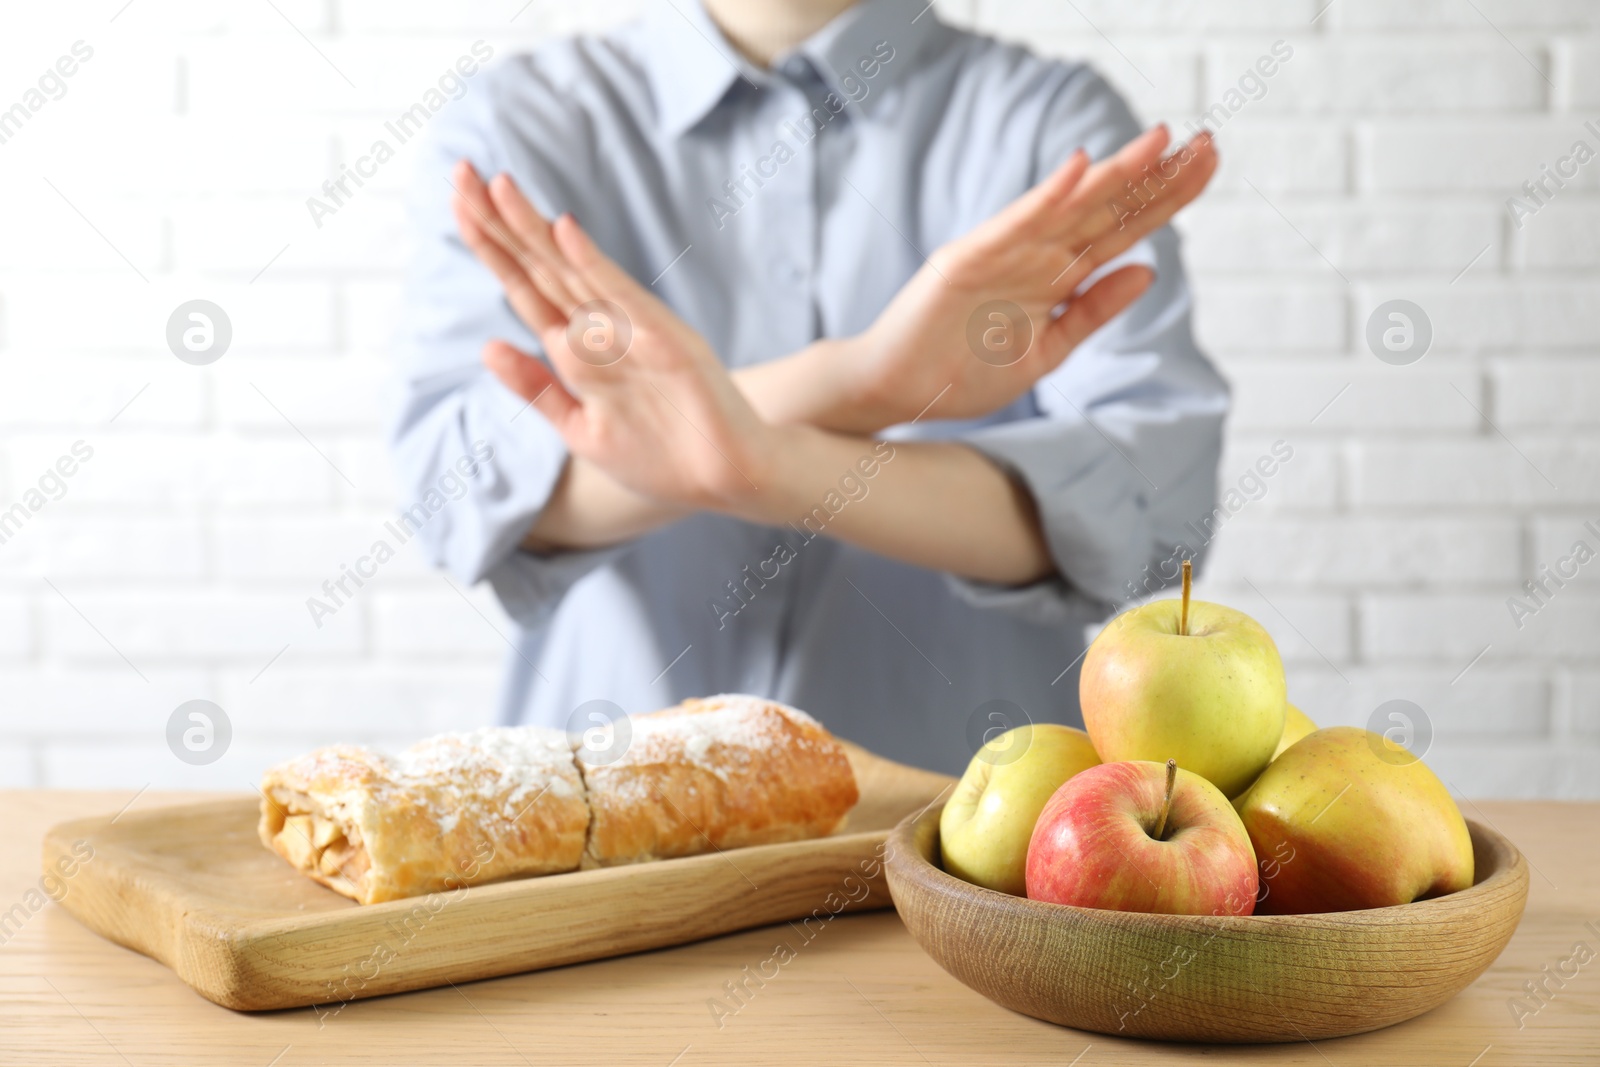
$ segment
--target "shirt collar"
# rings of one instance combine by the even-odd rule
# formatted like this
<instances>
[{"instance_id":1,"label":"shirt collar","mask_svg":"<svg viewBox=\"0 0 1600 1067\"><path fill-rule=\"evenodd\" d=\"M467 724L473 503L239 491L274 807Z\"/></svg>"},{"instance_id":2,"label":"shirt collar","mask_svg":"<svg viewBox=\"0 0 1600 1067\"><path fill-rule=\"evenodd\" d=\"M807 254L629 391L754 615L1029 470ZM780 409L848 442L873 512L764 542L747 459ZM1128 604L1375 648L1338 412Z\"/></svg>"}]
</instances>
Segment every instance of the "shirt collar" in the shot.
<instances>
[{"instance_id":1,"label":"shirt collar","mask_svg":"<svg viewBox=\"0 0 1600 1067\"><path fill-rule=\"evenodd\" d=\"M748 92L769 85L774 75L752 64L729 42L698 0L656 0L640 26L643 59L658 106L661 125L671 136L683 135L714 109L736 86ZM779 67L792 55L808 58L827 87L869 112L939 36L951 32L921 0L860 0L788 53L777 57L774 66ZM865 79L862 64L869 63L874 75Z\"/></svg>"}]
</instances>

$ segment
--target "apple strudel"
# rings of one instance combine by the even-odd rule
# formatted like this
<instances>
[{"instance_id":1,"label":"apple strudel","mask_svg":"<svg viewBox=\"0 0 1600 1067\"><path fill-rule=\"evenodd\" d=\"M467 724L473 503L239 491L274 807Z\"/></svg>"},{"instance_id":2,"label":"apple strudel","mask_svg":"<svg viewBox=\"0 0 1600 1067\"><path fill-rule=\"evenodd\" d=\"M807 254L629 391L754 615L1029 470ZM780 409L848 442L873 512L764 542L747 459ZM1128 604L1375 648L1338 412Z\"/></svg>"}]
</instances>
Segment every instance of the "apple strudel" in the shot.
<instances>
[{"instance_id":1,"label":"apple strudel","mask_svg":"<svg viewBox=\"0 0 1600 1067\"><path fill-rule=\"evenodd\" d=\"M632 735L608 763L594 762L563 732L535 727L495 728L431 737L391 758L357 746L328 746L272 768L264 775L259 833L262 841L303 874L361 903L374 903L491 881L683 856L715 850L825 836L840 827L859 795L844 748L819 724L801 711L755 697L718 695L627 720Z\"/></svg>"}]
</instances>

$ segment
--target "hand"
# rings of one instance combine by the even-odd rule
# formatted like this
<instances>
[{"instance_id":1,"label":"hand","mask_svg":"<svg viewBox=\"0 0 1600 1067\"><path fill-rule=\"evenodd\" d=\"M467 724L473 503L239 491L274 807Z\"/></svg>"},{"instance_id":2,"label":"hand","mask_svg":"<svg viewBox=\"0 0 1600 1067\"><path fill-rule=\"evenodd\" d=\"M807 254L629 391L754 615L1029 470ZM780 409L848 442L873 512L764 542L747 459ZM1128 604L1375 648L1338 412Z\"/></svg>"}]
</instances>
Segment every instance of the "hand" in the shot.
<instances>
[{"instance_id":1,"label":"hand","mask_svg":"<svg viewBox=\"0 0 1600 1067\"><path fill-rule=\"evenodd\" d=\"M1103 277L1079 297L1071 295L1095 270L1159 228L1202 191L1216 169L1217 155L1208 132L1163 160L1169 138L1165 127L1157 127L1131 142L1111 158L1092 167L1081 150L1037 186L965 236L938 249L865 332L844 345L815 352L828 365L810 370L841 381L842 402L821 423L838 431L871 432L911 419L930 407L941 418L979 417L1006 406L1060 364L1078 344L1134 302L1152 282L1151 271L1132 266ZM991 358L978 356L968 338L996 327L1013 330L1031 326L1031 345L1018 356L1020 334L1012 333L1012 349L1001 347ZM1001 300L1022 310L1026 324L980 314L984 304Z\"/></svg>"},{"instance_id":2,"label":"hand","mask_svg":"<svg viewBox=\"0 0 1600 1067\"><path fill-rule=\"evenodd\" d=\"M693 508L734 509L756 492L758 472L765 470L776 438L739 392L704 339L602 253L569 215L547 224L503 174L485 187L467 163L457 167L456 219L465 242L502 282L514 309L538 335L554 369L502 341L489 342L483 360L496 376L549 420L575 456L594 464L623 486L651 498Z\"/></svg>"}]
</instances>

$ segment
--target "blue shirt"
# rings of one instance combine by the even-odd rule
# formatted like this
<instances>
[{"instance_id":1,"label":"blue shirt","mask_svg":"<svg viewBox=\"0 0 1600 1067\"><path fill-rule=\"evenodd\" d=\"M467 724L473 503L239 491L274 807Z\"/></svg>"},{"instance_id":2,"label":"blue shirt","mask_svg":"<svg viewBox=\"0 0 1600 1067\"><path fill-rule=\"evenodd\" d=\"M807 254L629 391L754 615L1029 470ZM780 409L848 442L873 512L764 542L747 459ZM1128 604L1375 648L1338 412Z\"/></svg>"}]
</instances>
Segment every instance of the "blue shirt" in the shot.
<instances>
[{"instance_id":1,"label":"blue shirt","mask_svg":"<svg viewBox=\"0 0 1600 1067\"><path fill-rule=\"evenodd\" d=\"M679 0L605 36L558 40L496 65L434 120L412 199L417 245L400 341L404 399L392 445L408 495L421 499L466 458L493 451L459 498L430 519L417 538L432 559L465 582L488 581L517 625L501 720L561 726L585 702L604 699L637 714L695 695L744 690L803 707L836 732L890 757L952 772L963 767L983 729L1007 718L1077 722L1077 670L1086 626L1175 573L1174 553L1199 550L1189 526L1211 517L1227 388L1194 344L1177 236L1165 229L1131 252L1158 272L1148 293L1019 401L982 421L919 422L886 438L959 438L1020 478L1034 496L1058 575L1023 589L986 586L884 558L797 527L770 528L703 513L614 548L540 556L520 548L568 457L558 434L480 366L482 344L495 336L536 352L537 343L457 235L449 208L448 167L466 157L486 176L507 171L548 216L570 210L605 251L698 329L731 368L754 364L866 328L935 247L969 232L1082 147L1101 159L1139 132L1129 108L1095 71L945 25L919 0L863 0L764 71L743 60L693 0ZM872 479L858 476L836 500L870 509Z\"/></svg>"}]
</instances>

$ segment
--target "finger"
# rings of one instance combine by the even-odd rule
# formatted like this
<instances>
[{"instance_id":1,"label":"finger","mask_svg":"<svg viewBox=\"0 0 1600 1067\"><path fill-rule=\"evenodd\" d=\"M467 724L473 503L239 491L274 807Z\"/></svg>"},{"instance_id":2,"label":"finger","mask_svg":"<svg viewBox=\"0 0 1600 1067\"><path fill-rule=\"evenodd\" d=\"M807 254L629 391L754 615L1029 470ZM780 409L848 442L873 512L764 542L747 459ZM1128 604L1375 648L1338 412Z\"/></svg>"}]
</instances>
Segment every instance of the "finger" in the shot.
<instances>
[{"instance_id":1,"label":"finger","mask_svg":"<svg viewBox=\"0 0 1600 1067\"><path fill-rule=\"evenodd\" d=\"M1135 187L1162 159L1162 154L1170 143L1170 130L1163 124L1152 128L1131 141L1111 156L1091 166L1063 203L1056 216L1061 231L1069 231L1081 236L1083 223L1096 210L1116 198L1128 196L1130 185Z\"/></svg>"},{"instance_id":2,"label":"finger","mask_svg":"<svg viewBox=\"0 0 1600 1067\"><path fill-rule=\"evenodd\" d=\"M531 403L564 437L574 420L581 415L582 404L569 393L543 361L527 354L502 340L490 340L483 350L483 361L490 371L508 388Z\"/></svg>"},{"instance_id":3,"label":"finger","mask_svg":"<svg viewBox=\"0 0 1600 1067\"><path fill-rule=\"evenodd\" d=\"M1109 260L1139 240L1160 228L1201 193L1215 173L1219 161L1209 134L1203 134L1192 143L1166 159L1147 175L1141 189L1150 193L1149 199L1126 195L1111 201L1092 214L1091 227L1082 237L1093 244L1092 267Z\"/></svg>"},{"instance_id":4,"label":"finger","mask_svg":"<svg viewBox=\"0 0 1600 1067\"><path fill-rule=\"evenodd\" d=\"M587 291L580 277L571 268L554 244L550 224L523 194L509 174L500 173L489 184L489 195L516 236L543 271L549 272L579 305L595 298L593 293Z\"/></svg>"},{"instance_id":5,"label":"finger","mask_svg":"<svg viewBox=\"0 0 1600 1067\"><path fill-rule=\"evenodd\" d=\"M1074 349L1088 337L1135 302L1147 289L1154 280L1154 273L1144 266L1131 266L1114 272L1099 280L1084 293L1071 301L1065 312L1048 327L1050 344L1045 347L1046 352L1059 353L1044 373L1058 365Z\"/></svg>"},{"instance_id":6,"label":"finger","mask_svg":"<svg viewBox=\"0 0 1600 1067\"><path fill-rule=\"evenodd\" d=\"M552 228L557 247L598 298L608 299L630 309L630 313L641 313L654 310L666 311L665 306L618 265L604 254L569 213L558 218Z\"/></svg>"},{"instance_id":7,"label":"finger","mask_svg":"<svg viewBox=\"0 0 1600 1067\"><path fill-rule=\"evenodd\" d=\"M995 238L1010 240L1021 234L1036 230L1041 219L1059 209L1059 204L1077 185L1089 168L1090 164L1087 152L1080 147L1053 172L993 217L990 227Z\"/></svg>"},{"instance_id":8,"label":"finger","mask_svg":"<svg viewBox=\"0 0 1600 1067\"><path fill-rule=\"evenodd\" d=\"M557 274L520 240L492 198L489 186L485 184L470 163L464 160L456 165L452 184L485 237L500 247L511 261L543 292L550 303L567 312L578 303L560 282Z\"/></svg>"},{"instance_id":9,"label":"finger","mask_svg":"<svg viewBox=\"0 0 1600 1067\"><path fill-rule=\"evenodd\" d=\"M1053 281L1054 289L1064 298L1070 295L1084 279L1141 240L1158 230L1202 192L1215 172L1218 161L1210 135L1202 135L1189 145L1168 157L1159 170L1151 170L1148 182L1154 198L1140 201L1126 193L1094 209L1083 231L1075 240L1084 242L1086 248Z\"/></svg>"},{"instance_id":10,"label":"finger","mask_svg":"<svg viewBox=\"0 0 1600 1067\"><path fill-rule=\"evenodd\" d=\"M537 333L562 326L567 320L567 315L551 303L535 284L528 273L484 228L480 216L459 196L453 199L452 205L463 241L474 254L499 280L513 309L521 319Z\"/></svg>"}]
</instances>

